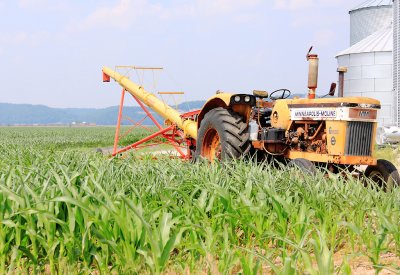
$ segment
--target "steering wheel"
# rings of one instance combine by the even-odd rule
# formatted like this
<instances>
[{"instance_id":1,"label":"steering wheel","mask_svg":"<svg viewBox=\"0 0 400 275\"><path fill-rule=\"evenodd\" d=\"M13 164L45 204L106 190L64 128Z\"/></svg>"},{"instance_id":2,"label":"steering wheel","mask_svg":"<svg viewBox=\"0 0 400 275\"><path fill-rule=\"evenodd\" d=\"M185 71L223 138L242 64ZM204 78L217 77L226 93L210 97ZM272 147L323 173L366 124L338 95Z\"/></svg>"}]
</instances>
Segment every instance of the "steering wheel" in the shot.
<instances>
[{"instance_id":1,"label":"steering wheel","mask_svg":"<svg viewBox=\"0 0 400 275\"><path fill-rule=\"evenodd\" d=\"M284 99L288 98L291 94L291 91L287 89L279 89L274 91L270 94L270 98L271 100ZM279 93L279 92L283 93L281 95L273 96L274 94Z\"/></svg>"}]
</instances>

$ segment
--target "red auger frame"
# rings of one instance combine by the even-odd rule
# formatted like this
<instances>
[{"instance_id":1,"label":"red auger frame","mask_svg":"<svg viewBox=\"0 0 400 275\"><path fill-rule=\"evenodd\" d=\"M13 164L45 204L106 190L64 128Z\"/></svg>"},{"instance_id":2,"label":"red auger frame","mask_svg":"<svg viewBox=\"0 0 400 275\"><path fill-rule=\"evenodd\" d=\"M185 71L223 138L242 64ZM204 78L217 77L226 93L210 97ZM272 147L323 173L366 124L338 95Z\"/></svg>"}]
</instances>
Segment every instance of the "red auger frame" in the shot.
<instances>
[{"instance_id":1,"label":"red auger frame","mask_svg":"<svg viewBox=\"0 0 400 275\"><path fill-rule=\"evenodd\" d=\"M176 157L187 160L191 159L195 143L194 139L185 137L184 133L174 124L163 127L141 101L136 97L132 95L132 96L146 114L142 119L136 122L125 116L126 119L134 124L124 133L120 135L122 117L126 91L123 87L120 102L113 149L112 156L115 156L127 151L134 149L143 149L141 148L156 146L162 144L168 144L174 147L178 154ZM146 137L130 145L120 148L118 146L119 141L131 132L138 127L147 130L150 134ZM180 116L184 119L190 119L195 120L200 112L200 110L197 110L185 113ZM157 132L143 124L146 118L150 118L154 124L158 128Z\"/></svg>"}]
</instances>

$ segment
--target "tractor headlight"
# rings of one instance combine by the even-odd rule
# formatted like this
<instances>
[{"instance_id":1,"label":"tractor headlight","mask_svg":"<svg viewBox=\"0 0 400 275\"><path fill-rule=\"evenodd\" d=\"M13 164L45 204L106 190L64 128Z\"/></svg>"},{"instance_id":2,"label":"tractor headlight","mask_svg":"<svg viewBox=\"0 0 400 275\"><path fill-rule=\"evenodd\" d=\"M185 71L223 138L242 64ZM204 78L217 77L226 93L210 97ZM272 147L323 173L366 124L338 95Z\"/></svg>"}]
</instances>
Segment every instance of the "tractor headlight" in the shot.
<instances>
[{"instance_id":1,"label":"tractor headlight","mask_svg":"<svg viewBox=\"0 0 400 275\"><path fill-rule=\"evenodd\" d=\"M230 98L229 104L236 105L241 104L255 106L256 104L256 99L254 96L247 94L232 94Z\"/></svg>"}]
</instances>

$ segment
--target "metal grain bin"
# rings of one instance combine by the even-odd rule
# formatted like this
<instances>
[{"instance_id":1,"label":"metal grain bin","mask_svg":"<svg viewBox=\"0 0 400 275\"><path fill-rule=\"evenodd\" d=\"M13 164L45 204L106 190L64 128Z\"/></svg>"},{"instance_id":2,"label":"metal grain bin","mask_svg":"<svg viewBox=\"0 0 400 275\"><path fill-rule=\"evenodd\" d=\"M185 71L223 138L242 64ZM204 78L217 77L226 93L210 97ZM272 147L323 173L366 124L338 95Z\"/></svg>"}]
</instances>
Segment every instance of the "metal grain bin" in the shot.
<instances>
[{"instance_id":1,"label":"metal grain bin","mask_svg":"<svg viewBox=\"0 0 400 275\"><path fill-rule=\"evenodd\" d=\"M349 11L350 17L350 47L373 33L391 24L392 20L392 0L370 0L366 1Z\"/></svg>"},{"instance_id":2,"label":"metal grain bin","mask_svg":"<svg viewBox=\"0 0 400 275\"><path fill-rule=\"evenodd\" d=\"M347 67L349 71L345 74L344 83L344 96L348 97L357 96L376 98L381 101L381 109L378 114L378 122L381 126L386 125L392 125L394 122L395 112L394 101L395 97L393 89L393 75L392 71L393 61L392 53L393 47L393 30L391 25L374 33L347 49L339 53L337 57L339 67Z\"/></svg>"}]
</instances>

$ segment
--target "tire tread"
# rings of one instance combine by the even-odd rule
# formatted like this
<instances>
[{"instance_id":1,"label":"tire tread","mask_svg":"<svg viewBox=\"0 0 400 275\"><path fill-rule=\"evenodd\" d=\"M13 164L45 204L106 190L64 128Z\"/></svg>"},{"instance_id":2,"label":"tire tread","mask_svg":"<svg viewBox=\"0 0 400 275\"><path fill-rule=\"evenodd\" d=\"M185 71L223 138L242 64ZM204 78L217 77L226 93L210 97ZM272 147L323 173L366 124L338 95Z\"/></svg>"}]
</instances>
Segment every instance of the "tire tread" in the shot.
<instances>
[{"instance_id":1,"label":"tire tread","mask_svg":"<svg viewBox=\"0 0 400 275\"><path fill-rule=\"evenodd\" d=\"M248 126L240 115L230 110L220 107L218 107L210 111L205 115L199 130L198 143L196 150L195 156L196 158L200 157L201 153L201 149L202 137L205 133L208 128L218 124L222 125L225 144L223 149L227 155L222 156L224 157L231 158L239 158L249 153L251 146L249 139Z\"/></svg>"}]
</instances>

